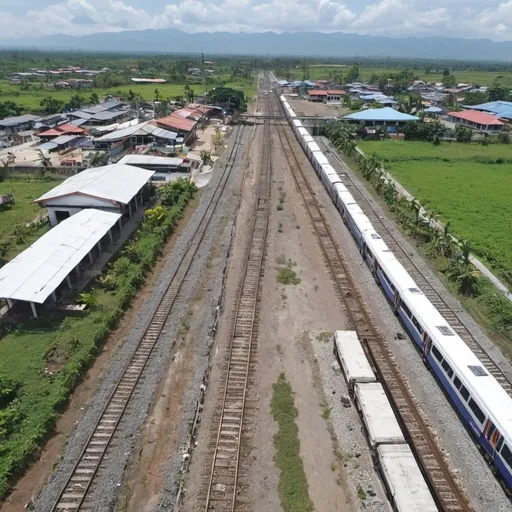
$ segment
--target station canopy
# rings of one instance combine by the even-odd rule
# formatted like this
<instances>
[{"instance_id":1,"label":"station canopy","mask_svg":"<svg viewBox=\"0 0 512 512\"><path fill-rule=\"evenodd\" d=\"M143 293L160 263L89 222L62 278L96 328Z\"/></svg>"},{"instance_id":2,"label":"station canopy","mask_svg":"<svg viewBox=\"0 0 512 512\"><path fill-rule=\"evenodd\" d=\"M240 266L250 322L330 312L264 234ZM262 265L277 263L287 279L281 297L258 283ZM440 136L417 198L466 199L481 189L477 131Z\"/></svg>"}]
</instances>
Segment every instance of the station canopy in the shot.
<instances>
[{"instance_id":1,"label":"station canopy","mask_svg":"<svg viewBox=\"0 0 512 512\"><path fill-rule=\"evenodd\" d=\"M47 298L51 295L81 261L108 232L120 218L121 214L92 209L87 209L79 212L63 221L41 237L32 245L0 269L0 297L43 304Z\"/></svg>"}]
</instances>

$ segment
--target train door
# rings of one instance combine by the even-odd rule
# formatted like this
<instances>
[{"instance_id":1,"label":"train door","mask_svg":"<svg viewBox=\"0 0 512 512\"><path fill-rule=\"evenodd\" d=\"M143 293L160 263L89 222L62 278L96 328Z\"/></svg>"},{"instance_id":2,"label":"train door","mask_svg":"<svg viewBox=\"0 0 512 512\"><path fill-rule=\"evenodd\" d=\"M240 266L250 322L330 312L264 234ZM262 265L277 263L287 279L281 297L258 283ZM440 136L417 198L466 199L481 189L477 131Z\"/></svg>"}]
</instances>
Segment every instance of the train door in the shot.
<instances>
[{"instance_id":1,"label":"train door","mask_svg":"<svg viewBox=\"0 0 512 512\"><path fill-rule=\"evenodd\" d=\"M432 341L426 331L423 334L423 355L426 360L427 358L431 347Z\"/></svg>"},{"instance_id":2,"label":"train door","mask_svg":"<svg viewBox=\"0 0 512 512\"><path fill-rule=\"evenodd\" d=\"M492 421L488 419L485 426L483 431L484 435L489 442L489 443L494 451L500 439L501 435L499 431L496 427L492 422Z\"/></svg>"}]
</instances>

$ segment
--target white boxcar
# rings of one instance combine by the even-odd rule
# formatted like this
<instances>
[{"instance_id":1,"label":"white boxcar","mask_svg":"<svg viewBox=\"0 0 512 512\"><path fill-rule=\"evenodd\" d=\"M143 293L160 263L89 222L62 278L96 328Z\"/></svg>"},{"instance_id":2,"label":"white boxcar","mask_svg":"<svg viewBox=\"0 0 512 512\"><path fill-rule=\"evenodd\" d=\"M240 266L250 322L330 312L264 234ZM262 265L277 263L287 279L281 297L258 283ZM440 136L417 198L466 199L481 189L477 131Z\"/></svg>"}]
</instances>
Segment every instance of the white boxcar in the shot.
<instances>
[{"instance_id":1,"label":"white boxcar","mask_svg":"<svg viewBox=\"0 0 512 512\"><path fill-rule=\"evenodd\" d=\"M372 382L368 383L356 383L355 390L355 396L356 402L362 414L364 423L366 427L370 444L374 448L381 444L404 444L405 440L401 429L382 386L379 382Z\"/></svg>"},{"instance_id":2,"label":"white boxcar","mask_svg":"<svg viewBox=\"0 0 512 512\"><path fill-rule=\"evenodd\" d=\"M334 349L347 381L348 385L351 390L356 383L367 383L376 381L375 375L372 369L355 331L343 331L339 330L335 332L334 345Z\"/></svg>"},{"instance_id":3,"label":"white boxcar","mask_svg":"<svg viewBox=\"0 0 512 512\"><path fill-rule=\"evenodd\" d=\"M401 445L381 445L377 449L379 464L384 480L392 501L398 512L438 512L438 509L433 499L429 489L414 457L408 445L403 444Z\"/></svg>"},{"instance_id":4,"label":"white boxcar","mask_svg":"<svg viewBox=\"0 0 512 512\"><path fill-rule=\"evenodd\" d=\"M316 142L312 141L314 142L308 142L307 147L307 154L310 159L312 157L312 153L316 152L320 152L320 149Z\"/></svg>"}]
</instances>

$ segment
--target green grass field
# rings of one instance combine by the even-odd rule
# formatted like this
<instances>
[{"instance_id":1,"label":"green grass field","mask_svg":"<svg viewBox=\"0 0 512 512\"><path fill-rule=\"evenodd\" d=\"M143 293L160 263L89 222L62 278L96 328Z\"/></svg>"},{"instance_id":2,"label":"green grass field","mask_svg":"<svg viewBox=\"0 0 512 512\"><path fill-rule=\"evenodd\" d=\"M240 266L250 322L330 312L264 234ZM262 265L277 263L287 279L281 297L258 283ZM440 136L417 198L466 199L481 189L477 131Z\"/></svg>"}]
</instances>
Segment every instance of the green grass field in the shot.
<instances>
[{"instance_id":1,"label":"green grass field","mask_svg":"<svg viewBox=\"0 0 512 512\"><path fill-rule=\"evenodd\" d=\"M78 90L57 90L47 89L37 90L34 85L28 90L21 90L19 85L9 85L8 81L4 80L0 80L0 101L12 101L23 107L24 112L32 112L41 110L40 101L49 95L60 101L68 102L71 95L78 94L88 99L94 91L102 99L108 95L116 96L120 94L125 95L131 90L146 100L153 101L155 94L155 89L158 89L161 98L174 98L177 96L184 96L184 91L185 83L181 84L146 84L148 85L135 84L123 85L110 88L90 88ZM241 90L247 95L249 100L257 93L257 86L256 79L252 80L227 81L230 78L226 77L225 86ZM196 95L202 94L201 84L190 84ZM207 84L207 90L219 85Z\"/></svg>"},{"instance_id":2,"label":"green grass field","mask_svg":"<svg viewBox=\"0 0 512 512\"><path fill-rule=\"evenodd\" d=\"M487 146L452 143L443 143L439 146L424 142L386 141L362 141L359 145L366 154L376 153L383 161L384 167L429 209L433 209L440 214L443 222L450 221L452 231L460 238L470 240L474 252L489 263L491 267L504 277L508 282L512 282L512 240L510 224L512 217L512 202L510 198L512 187L512 148L508 145L491 145ZM509 162L501 164L494 163L498 158Z\"/></svg>"},{"instance_id":3,"label":"green grass field","mask_svg":"<svg viewBox=\"0 0 512 512\"><path fill-rule=\"evenodd\" d=\"M5 244L10 241L13 236L16 229L22 227L29 221L44 213L44 211L38 204L30 204L30 201L40 196L52 188L59 184L61 180L50 178L43 179L33 176L21 175L12 175L11 180L6 180L0 183L0 194L4 194L13 193L15 200L14 204L6 206L0 210L0 244ZM40 236L45 231L45 227L23 236L19 239L14 247L9 246L6 254L0 258L0 267L7 260L12 259L15 255L23 250Z\"/></svg>"},{"instance_id":4,"label":"green grass field","mask_svg":"<svg viewBox=\"0 0 512 512\"><path fill-rule=\"evenodd\" d=\"M455 77L457 82L472 83L484 86L491 86L496 79L504 86L512 86L512 72L461 71L455 71L451 72ZM319 64L309 66L310 79L327 79L339 72L346 76L351 67L350 65L331 65ZM381 75L385 73L399 73L404 70L400 68L383 68L361 67L360 69L362 80L368 80L372 74ZM419 79L431 82L441 82L443 77L442 72L426 74L424 70L414 70L415 75ZM294 78L301 79L303 74L302 69L293 69L292 74Z\"/></svg>"}]
</instances>

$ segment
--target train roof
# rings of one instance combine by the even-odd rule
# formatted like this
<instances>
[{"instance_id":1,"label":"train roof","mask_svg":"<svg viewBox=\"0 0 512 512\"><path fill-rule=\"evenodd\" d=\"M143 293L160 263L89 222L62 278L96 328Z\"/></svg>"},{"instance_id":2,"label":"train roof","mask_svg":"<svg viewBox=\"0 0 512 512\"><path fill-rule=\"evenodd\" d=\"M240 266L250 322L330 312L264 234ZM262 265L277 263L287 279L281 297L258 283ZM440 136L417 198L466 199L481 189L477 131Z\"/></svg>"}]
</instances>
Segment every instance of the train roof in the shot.
<instances>
[{"instance_id":1,"label":"train roof","mask_svg":"<svg viewBox=\"0 0 512 512\"><path fill-rule=\"evenodd\" d=\"M352 218L357 215L364 215L364 214L362 210L357 203L357 202L354 201L354 203L350 203L346 205L347 210L349 211Z\"/></svg>"},{"instance_id":2,"label":"train roof","mask_svg":"<svg viewBox=\"0 0 512 512\"><path fill-rule=\"evenodd\" d=\"M476 400L479 406L488 412L502 434L507 434L508 439L512 439L512 399L463 340L456 333L437 310L423 294L417 294L409 292L401 293L406 303L422 326L427 329L431 338L438 349Z\"/></svg>"},{"instance_id":3,"label":"train roof","mask_svg":"<svg viewBox=\"0 0 512 512\"><path fill-rule=\"evenodd\" d=\"M337 183L333 185L333 186L337 194L340 193L348 193L348 190L344 184L340 182Z\"/></svg>"},{"instance_id":4,"label":"train roof","mask_svg":"<svg viewBox=\"0 0 512 512\"><path fill-rule=\"evenodd\" d=\"M286 101L284 95L281 95L280 97L280 101L283 102L285 102Z\"/></svg>"},{"instance_id":5,"label":"train roof","mask_svg":"<svg viewBox=\"0 0 512 512\"><path fill-rule=\"evenodd\" d=\"M362 233L367 230L374 228L371 222L368 218L364 213L365 212L358 213L355 208L350 205L348 209L350 212L353 220L360 232Z\"/></svg>"},{"instance_id":6,"label":"train roof","mask_svg":"<svg viewBox=\"0 0 512 512\"><path fill-rule=\"evenodd\" d=\"M337 178L338 174L337 171L328 163L326 164L322 164L321 166L323 173L324 171L326 175L334 174Z\"/></svg>"},{"instance_id":7,"label":"train roof","mask_svg":"<svg viewBox=\"0 0 512 512\"><path fill-rule=\"evenodd\" d=\"M382 386L380 382L372 382L370 383L357 383L355 390L356 397L363 416L363 420L367 430L370 443L372 447L385 443L390 444L396 444L405 443L404 437L395 415Z\"/></svg>"},{"instance_id":8,"label":"train roof","mask_svg":"<svg viewBox=\"0 0 512 512\"><path fill-rule=\"evenodd\" d=\"M351 193L347 190L345 191L340 191L338 192L338 196L341 200L345 206L347 208L352 205L354 204L358 205Z\"/></svg>"},{"instance_id":9,"label":"train roof","mask_svg":"<svg viewBox=\"0 0 512 512\"><path fill-rule=\"evenodd\" d=\"M295 119L291 122L298 128L303 128L302 122L300 120L296 119Z\"/></svg>"},{"instance_id":10,"label":"train roof","mask_svg":"<svg viewBox=\"0 0 512 512\"><path fill-rule=\"evenodd\" d=\"M317 143L313 141L312 142L308 142L307 145L310 151L315 152L319 152L321 151Z\"/></svg>"},{"instance_id":11,"label":"train roof","mask_svg":"<svg viewBox=\"0 0 512 512\"><path fill-rule=\"evenodd\" d=\"M384 479L397 508L398 512L439 512L436 505L415 458L408 445L402 444L400 445L384 445L378 446L377 450L378 456Z\"/></svg>"},{"instance_id":12,"label":"train roof","mask_svg":"<svg viewBox=\"0 0 512 512\"><path fill-rule=\"evenodd\" d=\"M349 384L359 382L363 383L372 382L376 380L374 373L369 363L365 353L355 331L345 331L337 330L335 333L335 342L337 350L341 363L343 371Z\"/></svg>"},{"instance_id":13,"label":"train roof","mask_svg":"<svg viewBox=\"0 0 512 512\"><path fill-rule=\"evenodd\" d=\"M328 164L328 160L325 156L321 151L314 151L313 154L313 156L320 165L321 166L325 164Z\"/></svg>"}]
</instances>

